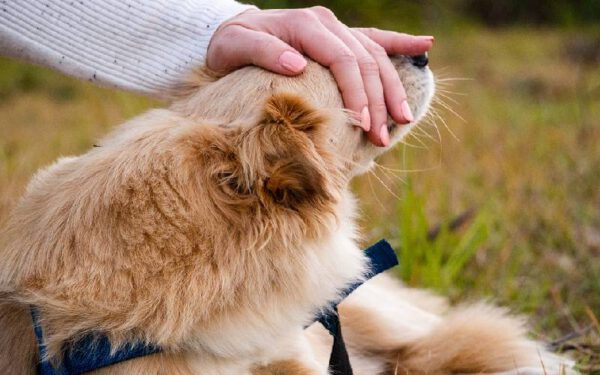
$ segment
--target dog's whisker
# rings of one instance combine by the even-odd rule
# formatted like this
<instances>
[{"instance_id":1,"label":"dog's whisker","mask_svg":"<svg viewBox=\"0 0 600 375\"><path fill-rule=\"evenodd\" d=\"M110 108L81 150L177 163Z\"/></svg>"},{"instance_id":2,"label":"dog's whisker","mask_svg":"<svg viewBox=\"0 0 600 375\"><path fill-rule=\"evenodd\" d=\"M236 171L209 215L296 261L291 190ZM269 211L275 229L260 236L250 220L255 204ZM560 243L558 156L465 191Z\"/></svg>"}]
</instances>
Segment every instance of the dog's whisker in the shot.
<instances>
[{"instance_id":1,"label":"dog's whisker","mask_svg":"<svg viewBox=\"0 0 600 375\"><path fill-rule=\"evenodd\" d=\"M405 140L400 141L399 143L408 148L423 150L427 150L428 148L428 146L424 145L419 145L412 143L407 142L406 138ZM414 136L413 137L414 139L418 141ZM408 136L407 137L408 139Z\"/></svg>"},{"instance_id":2,"label":"dog's whisker","mask_svg":"<svg viewBox=\"0 0 600 375\"><path fill-rule=\"evenodd\" d=\"M438 161L436 166L431 169L436 169L441 167L442 163L443 148L442 135L442 134L437 124L436 119L433 113L428 113L427 117L425 119L425 124L432 126L437 135L437 142L440 146L440 150L438 154Z\"/></svg>"},{"instance_id":3,"label":"dog's whisker","mask_svg":"<svg viewBox=\"0 0 600 375\"><path fill-rule=\"evenodd\" d=\"M435 143L439 143L439 139L434 138L431 134L428 133L425 127L420 127L417 133L419 135L421 135L429 139Z\"/></svg>"},{"instance_id":4,"label":"dog's whisker","mask_svg":"<svg viewBox=\"0 0 600 375\"><path fill-rule=\"evenodd\" d=\"M385 182L375 173L371 171L370 170L370 174L374 176L382 185L393 197L400 200L401 199Z\"/></svg>"},{"instance_id":5,"label":"dog's whisker","mask_svg":"<svg viewBox=\"0 0 600 375\"><path fill-rule=\"evenodd\" d=\"M429 150L429 145L428 145L422 140L420 136L421 134L417 132L412 132L407 135L407 139L409 137L414 140L421 144L421 149Z\"/></svg>"},{"instance_id":6,"label":"dog's whisker","mask_svg":"<svg viewBox=\"0 0 600 375\"><path fill-rule=\"evenodd\" d=\"M414 144L407 141L407 138L408 140L410 134L403 138L402 140L398 141L398 143L409 148L418 149L424 149L424 147L419 145ZM425 148L426 150L426 147Z\"/></svg>"},{"instance_id":7,"label":"dog's whisker","mask_svg":"<svg viewBox=\"0 0 600 375\"><path fill-rule=\"evenodd\" d=\"M449 105L443 101L441 100L437 100L436 103L440 105L445 109L456 116L459 120L466 124L468 122L460 115Z\"/></svg>"},{"instance_id":8,"label":"dog's whisker","mask_svg":"<svg viewBox=\"0 0 600 375\"><path fill-rule=\"evenodd\" d=\"M377 170L381 170L382 173L388 177L391 181L396 182L399 180L400 182L405 183L405 180L401 177L401 173L396 172L392 171L389 169L378 163L374 162L375 165Z\"/></svg>"},{"instance_id":9,"label":"dog's whisker","mask_svg":"<svg viewBox=\"0 0 600 375\"><path fill-rule=\"evenodd\" d=\"M431 112L444 126L447 130L452 136L455 140L460 141L460 140L456 135L450 128L447 123L442 116L440 116L438 112L434 109L433 110L433 105L432 107L432 112Z\"/></svg>"},{"instance_id":10,"label":"dog's whisker","mask_svg":"<svg viewBox=\"0 0 600 375\"><path fill-rule=\"evenodd\" d=\"M436 133L437 137L436 143L437 142L440 146L441 149L443 146L442 139L442 135L437 124L433 115L434 114L428 114L428 115L424 120L424 124L429 126L433 128Z\"/></svg>"},{"instance_id":11,"label":"dog's whisker","mask_svg":"<svg viewBox=\"0 0 600 375\"><path fill-rule=\"evenodd\" d=\"M375 190L375 189L371 180L371 174L373 173L368 173L367 175L367 179L372 195L375 199L375 200L382 210L387 210L386 206L382 203L378 196L378 195Z\"/></svg>"},{"instance_id":12,"label":"dog's whisker","mask_svg":"<svg viewBox=\"0 0 600 375\"><path fill-rule=\"evenodd\" d=\"M436 83L441 82L461 81L473 81L474 79L475 78L461 77L454 77L450 78L439 78L435 80Z\"/></svg>"},{"instance_id":13,"label":"dog's whisker","mask_svg":"<svg viewBox=\"0 0 600 375\"><path fill-rule=\"evenodd\" d=\"M437 92L437 95L444 99L448 100L453 103L457 105L461 104L457 101L457 100L453 98L449 95L443 92Z\"/></svg>"},{"instance_id":14,"label":"dog's whisker","mask_svg":"<svg viewBox=\"0 0 600 375\"><path fill-rule=\"evenodd\" d=\"M440 86L436 86L436 94L440 92L442 92L448 94L463 96L466 96L467 94L468 93L458 91L454 91L449 89L450 87L454 87L454 85L444 85L446 84Z\"/></svg>"},{"instance_id":15,"label":"dog's whisker","mask_svg":"<svg viewBox=\"0 0 600 375\"><path fill-rule=\"evenodd\" d=\"M378 164L378 167L394 173L413 173L424 172L434 170L439 168L439 166L432 167L419 169L397 169L385 166L381 164Z\"/></svg>"},{"instance_id":16,"label":"dog's whisker","mask_svg":"<svg viewBox=\"0 0 600 375\"><path fill-rule=\"evenodd\" d=\"M468 95L467 93L454 91L437 88L436 91L436 93L444 93L458 96L462 96L464 97Z\"/></svg>"}]
</instances>

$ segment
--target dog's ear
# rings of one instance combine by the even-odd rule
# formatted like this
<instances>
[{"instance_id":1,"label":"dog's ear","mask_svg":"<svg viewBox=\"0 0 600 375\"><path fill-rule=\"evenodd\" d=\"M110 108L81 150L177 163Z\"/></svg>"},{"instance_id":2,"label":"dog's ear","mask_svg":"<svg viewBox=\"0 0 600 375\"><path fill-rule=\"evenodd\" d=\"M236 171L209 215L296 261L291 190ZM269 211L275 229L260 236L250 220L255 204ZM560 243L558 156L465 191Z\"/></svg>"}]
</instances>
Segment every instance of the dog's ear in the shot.
<instances>
[{"instance_id":1,"label":"dog's ear","mask_svg":"<svg viewBox=\"0 0 600 375\"><path fill-rule=\"evenodd\" d=\"M316 207L331 200L329 183L330 179L326 166L330 158L324 146L325 136L326 117L297 96L288 94L276 94L267 100L261 113L252 126L242 127L216 127L202 129L202 136L195 137L197 144L202 137L205 142L197 146L198 154L204 155L204 170L208 176L211 185L216 187L213 193L213 200L229 206L235 206L238 211L247 208L251 211L260 200L263 205L298 209L307 204Z\"/></svg>"},{"instance_id":2,"label":"dog's ear","mask_svg":"<svg viewBox=\"0 0 600 375\"><path fill-rule=\"evenodd\" d=\"M328 192L328 180L325 166L327 155L322 146L324 135L323 131L326 119L322 113L314 109L303 100L297 96L289 94L279 94L271 97L266 103L262 122L259 126L263 127L263 146L266 151L265 158L265 171L264 190L274 203L289 208L297 208L303 204L309 203L315 205L331 198Z\"/></svg>"},{"instance_id":3,"label":"dog's ear","mask_svg":"<svg viewBox=\"0 0 600 375\"><path fill-rule=\"evenodd\" d=\"M322 173L312 165L312 163L305 159L300 155L292 156L290 156L276 161L269 169L269 176L265 179L264 188L267 193L275 203L288 208L296 208L305 203L317 203L325 198L329 198L326 187L326 182Z\"/></svg>"},{"instance_id":4,"label":"dog's ear","mask_svg":"<svg viewBox=\"0 0 600 375\"><path fill-rule=\"evenodd\" d=\"M263 119L266 124L286 126L301 131L310 136L314 136L316 133L320 132L326 119L323 113L316 110L297 95L284 93L273 95L266 101Z\"/></svg>"}]
</instances>

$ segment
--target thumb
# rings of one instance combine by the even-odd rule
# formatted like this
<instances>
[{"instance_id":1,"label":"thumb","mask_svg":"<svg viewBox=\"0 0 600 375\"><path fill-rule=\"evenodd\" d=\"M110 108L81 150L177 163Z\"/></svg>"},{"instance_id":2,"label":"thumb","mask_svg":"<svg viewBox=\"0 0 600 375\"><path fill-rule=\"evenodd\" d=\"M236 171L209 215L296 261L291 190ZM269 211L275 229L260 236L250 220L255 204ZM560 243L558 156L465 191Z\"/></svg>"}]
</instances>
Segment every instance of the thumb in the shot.
<instances>
[{"instance_id":1,"label":"thumb","mask_svg":"<svg viewBox=\"0 0 600 375\"><path fill-rule=\"evenodd\" d=\"M221 72L228 72L246 65L255 65L276 73L287 75L296 75L303 71L307 63L306 59L296 50L280 39L264 32L252 30L239 25L228 25L213 36L207 52L206 64L210 69Z\"/></svg>"}]
</instances>

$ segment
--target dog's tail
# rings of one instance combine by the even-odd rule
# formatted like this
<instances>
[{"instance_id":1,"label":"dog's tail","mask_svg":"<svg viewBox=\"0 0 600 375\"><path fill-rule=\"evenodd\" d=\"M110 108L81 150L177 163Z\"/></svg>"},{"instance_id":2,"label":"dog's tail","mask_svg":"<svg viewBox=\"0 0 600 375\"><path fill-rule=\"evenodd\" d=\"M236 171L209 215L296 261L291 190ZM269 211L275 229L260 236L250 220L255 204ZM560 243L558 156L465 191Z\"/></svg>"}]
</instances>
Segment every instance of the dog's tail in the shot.
<instances>
[{"instance_id":1,"label":"dog's tail","mask_svg":"<svg viewBox=\"0 0 600 375\"><path fill-rule=\"evenodd\" d=\"M527 338L524 322L520 319L510 315L504 310L482 303L451 309L429 333L406 343L390 354L388 358L392 373L405 374L489 373L554 375L573 374L573 362L548 352L541 344Z\"/></svg>"},{"instance_id":2,"label":"dog's tail","mask_svg":"<svg viewBox=\"0 0 600 375\"><path fill-rule=\"evenodd\" d=\"M365 283L340 305L340 312L344 334L352 358L367 358L383 360L387 365L386 374L403 375L433 375L467 373L487 374L554 375L573 374L574 361L550 353L543 345L527 338L527 330L524 320L509 314L507 310L484 303L450 307L443 298L422 290L405 287L388 275L381 275ZM361 361L355 361L358 366Z\"/></svg>"},{"instance_id":3,"label":"dog's tail","mask_svg":"<svg viewBox=\"0 0 600 375\"><path fill-rule=\"evenodd\" d=\"M4 292L0 292L0 374L13 374L34 375L36 372L36 364L38 360L37 347L30 310L29 307L19 303L13 300L10 293Z\"/></svg>"}]
</instances>

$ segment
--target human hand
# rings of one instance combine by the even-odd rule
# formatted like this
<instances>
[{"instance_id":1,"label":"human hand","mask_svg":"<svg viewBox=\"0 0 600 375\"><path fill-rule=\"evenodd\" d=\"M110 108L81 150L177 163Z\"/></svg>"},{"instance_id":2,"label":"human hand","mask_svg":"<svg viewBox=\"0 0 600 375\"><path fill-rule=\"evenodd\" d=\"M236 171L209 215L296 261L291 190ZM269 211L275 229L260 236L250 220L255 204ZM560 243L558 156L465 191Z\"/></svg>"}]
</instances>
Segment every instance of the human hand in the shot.
<instances>
[{"instance_id":1,"label":"human hand","mask_svg":"<svg viewBox=\"0 0 600 375\"><path fill-rule=\"evenodd\" d=\"M371 142L379 146L388 146L390 137L386 125L388 112L397 123L405 124L414 120L406 99L406 93L395 69L388 56L393 54L418 55L425 53L431 48L434 38L430 36L415 36L370 28L350 28L339 21L329 9L318 6L305 9L271 10L248 10L223 23L213 35L207 53L206 63L209 68L218 71L228 72L243 66L253 64L274 72L290 76L300 74L304 69L307 63L302 53L331 70L341 92L345 106L360 115L360 126L366 131Z\"/></svg>"}]
</instances>

